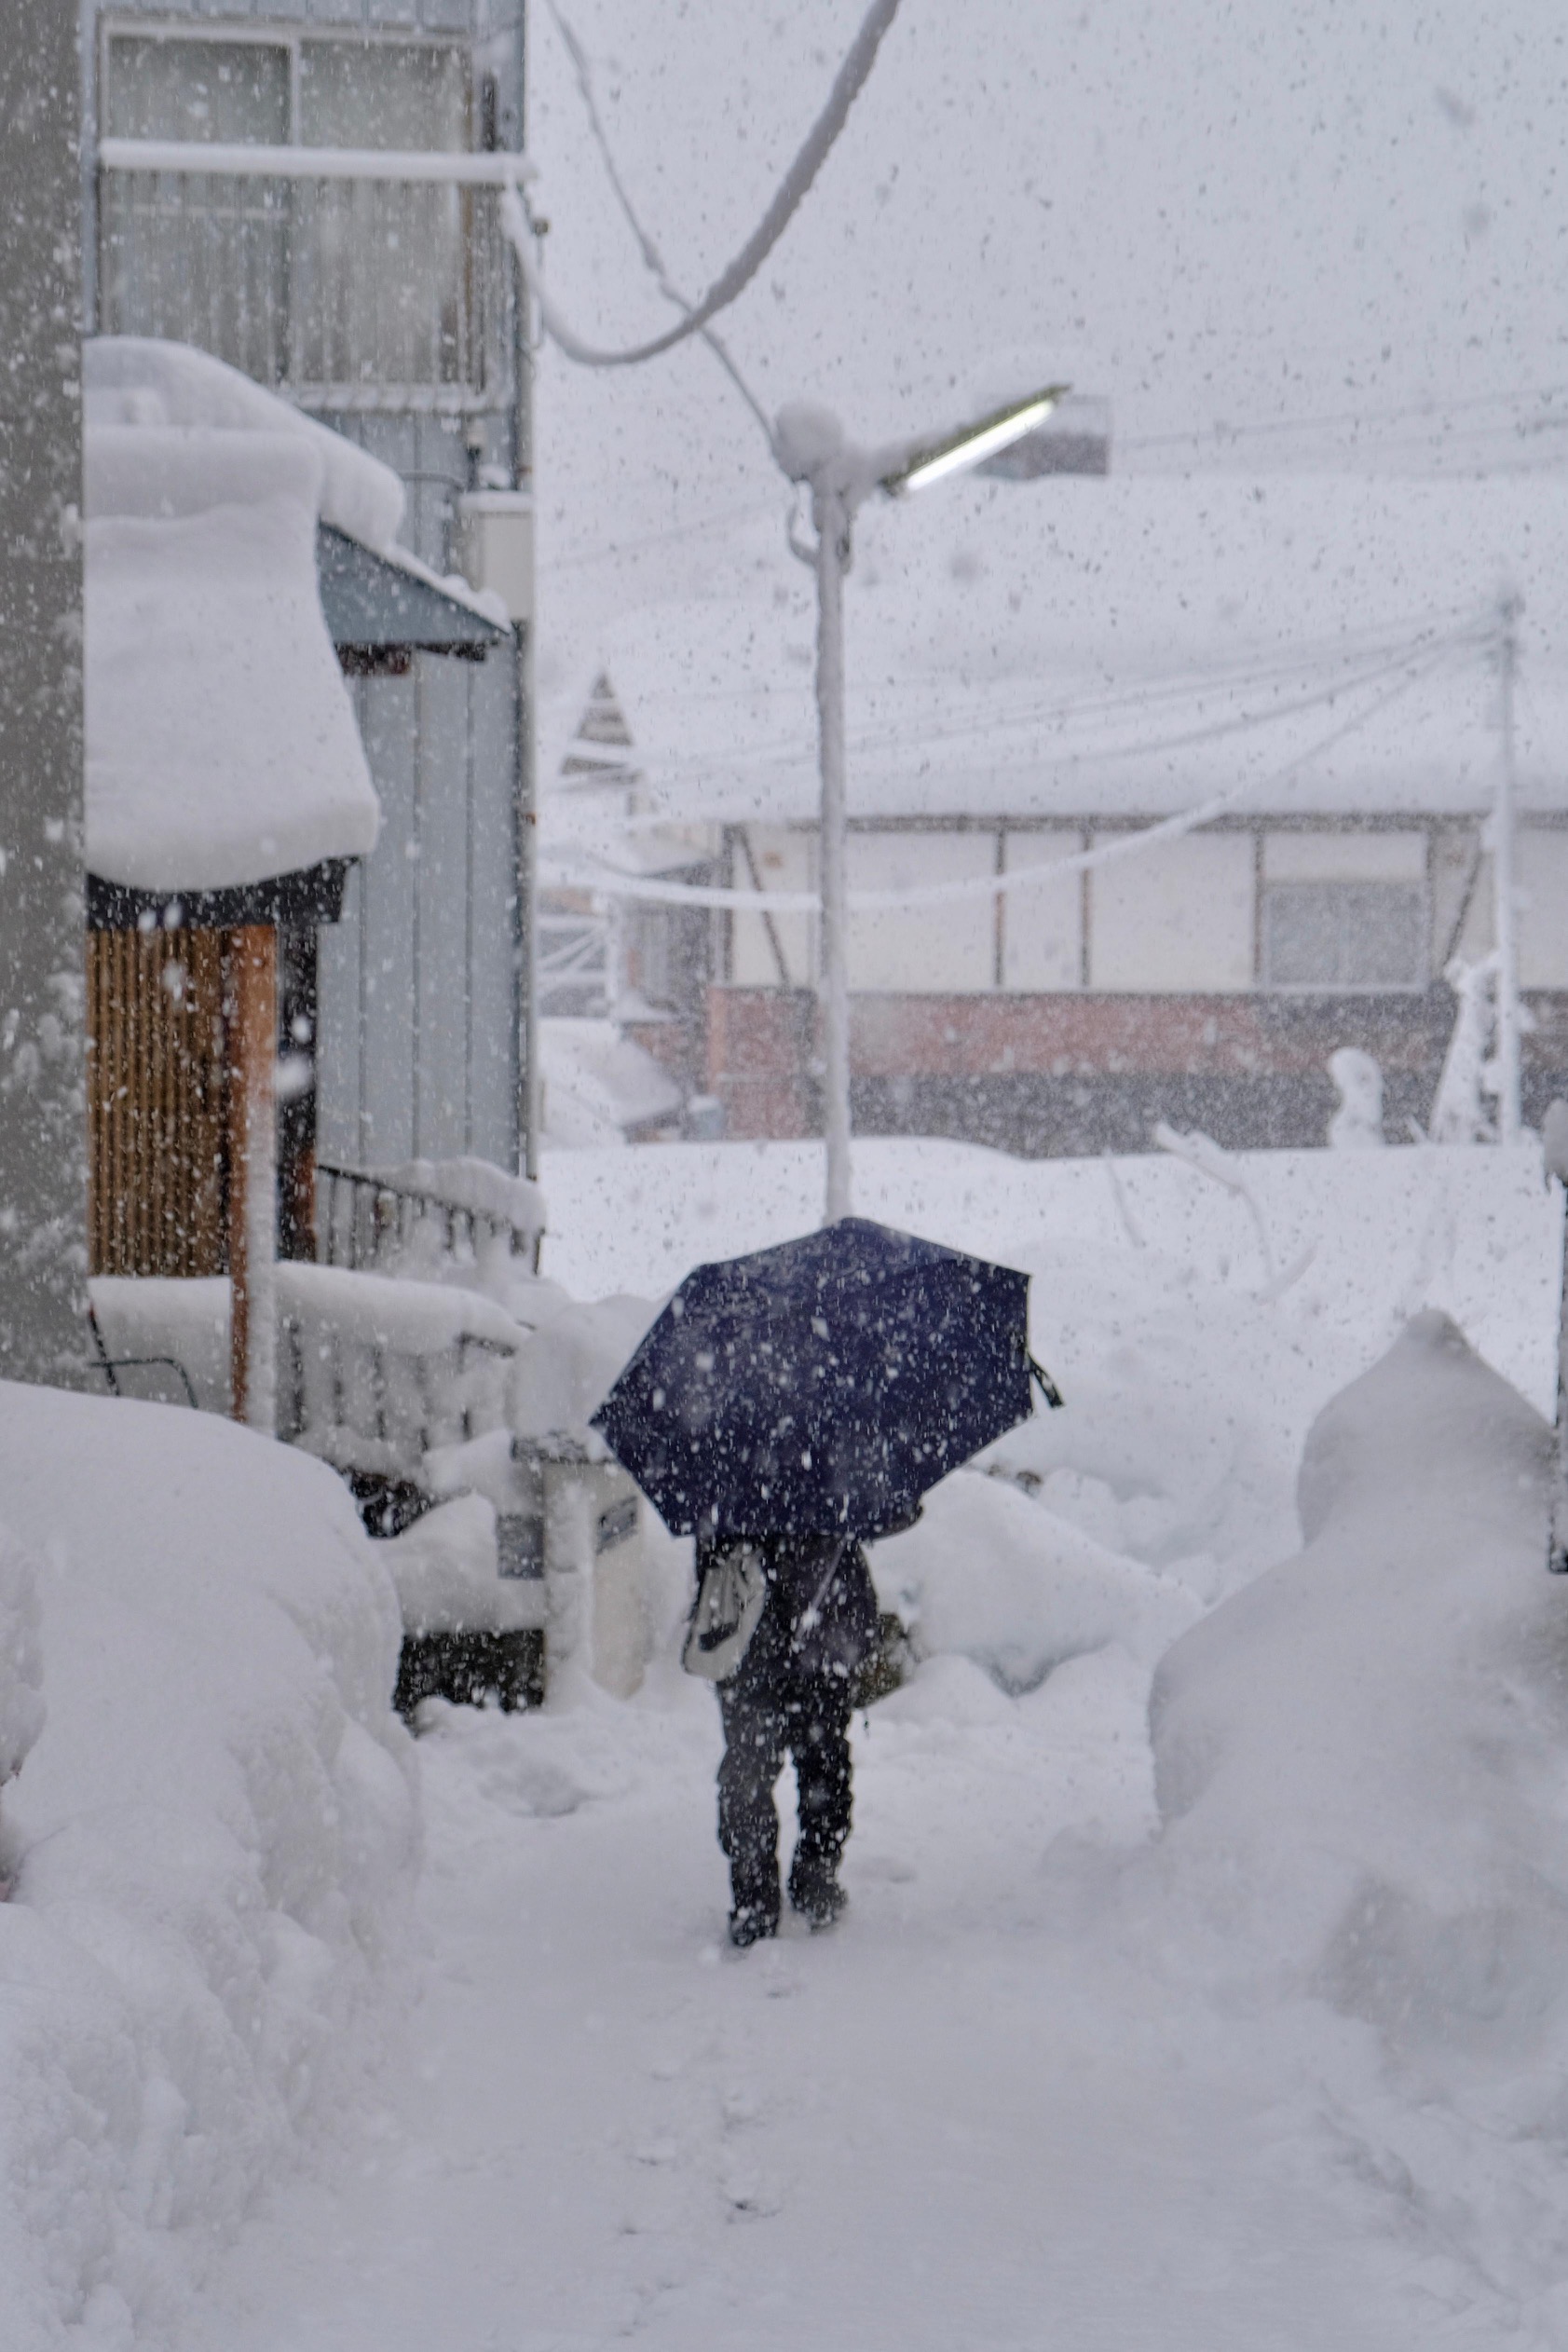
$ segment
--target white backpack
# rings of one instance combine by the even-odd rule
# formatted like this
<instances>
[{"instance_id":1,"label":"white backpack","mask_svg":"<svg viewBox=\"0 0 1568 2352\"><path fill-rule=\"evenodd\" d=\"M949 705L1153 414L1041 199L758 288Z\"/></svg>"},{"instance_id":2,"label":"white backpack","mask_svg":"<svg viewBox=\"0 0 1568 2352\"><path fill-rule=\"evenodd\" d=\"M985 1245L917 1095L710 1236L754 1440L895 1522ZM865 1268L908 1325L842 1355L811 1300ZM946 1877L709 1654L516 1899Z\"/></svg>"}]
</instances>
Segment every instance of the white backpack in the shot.
<instances>
[{"instance_id":1,"label":"white backpack","mask_svg":"<svg viewBox=\"0 0 1568 2352\"><path fill-rule=\"evenodd\" d=\"M756 1546L742 1540L714 1552L704 1569L683 1645L682 1664L687 1672L717 1684L728 1681L740 1667L767 1600L767 1582L761 1552Z\"/></svg>"}]
</instances>

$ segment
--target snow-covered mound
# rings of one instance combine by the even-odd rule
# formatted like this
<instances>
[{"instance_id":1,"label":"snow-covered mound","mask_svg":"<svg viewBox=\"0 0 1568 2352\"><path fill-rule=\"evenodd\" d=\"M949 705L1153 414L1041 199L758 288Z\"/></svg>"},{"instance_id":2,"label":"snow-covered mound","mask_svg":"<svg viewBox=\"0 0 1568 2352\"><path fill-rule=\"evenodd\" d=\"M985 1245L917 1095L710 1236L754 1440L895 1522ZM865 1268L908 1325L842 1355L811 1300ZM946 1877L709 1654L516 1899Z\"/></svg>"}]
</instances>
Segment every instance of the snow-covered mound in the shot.
<instances>
[{"instance_id":1,"label":"snow-covered mound","mask_svg":"<svg viewBox=\"0 0 1568 2352\"><path fill-rule=\"evenodd\" d=\"M934 1490L916 1526L872 1547L871 1561L883 1605L899 1612L920 1657L964 1657L984 1669L1001 1689L1015 1693L1031 1689L1062 1662L1116 1643L1149 1667L1200 1615L1201 1600L1178 1579L1111 1551L1002 1479L962 1470Z\"/></svg>"},{"instance_id":2,"label":"snow-covered mound","mask_svg":"<svg viewBox=\"0 0 1568 2352\"><path fill-rule=\"evenodd\" d=\"M417 1850L411 1746L389 1710L400 1628L393 1595L340 1483L319 1464L206 1415L0 1386L0 1511L40 1562L48 1725L9 1797L17 1885L0 1912L0 2343L20 2352L83 2340L112 2350L166 2343L195 2280L262 2185L298 2155L366 2062Z\"/></svg>"},{"instance_id":3,"label":"snow-covered mound","mask_svg":"<svg viewBox=\"0 0 1568 2352\"><path fill-rule=\"evenodd\" d=\"M1305 1551L1237 1593L1171 1648L1156 1673L1151 1708L1166 1890L1194 1905L1241 1963L1276 1985L1320 1994L1425 2060L1523 2048L1562 2014L1564 1938L1568 1935L1568 1591L1545 1573L1550 1438L1542 1420L1474 1353L1448 1317L1420 1314L1386 1355L1320 1414L1306 1446L1299 1486Z\"/></svg>"}]
</instances>

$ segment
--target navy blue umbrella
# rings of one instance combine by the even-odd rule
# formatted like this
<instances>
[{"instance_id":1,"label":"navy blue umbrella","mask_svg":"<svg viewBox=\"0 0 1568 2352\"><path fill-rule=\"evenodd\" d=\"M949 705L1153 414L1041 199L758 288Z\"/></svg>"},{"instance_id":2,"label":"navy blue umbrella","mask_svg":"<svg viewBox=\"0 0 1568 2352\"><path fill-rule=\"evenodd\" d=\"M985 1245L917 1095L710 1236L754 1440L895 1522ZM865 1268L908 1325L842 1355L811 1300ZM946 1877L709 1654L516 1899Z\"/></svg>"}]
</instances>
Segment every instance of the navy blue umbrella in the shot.
<instances>
[{"instance_id":1,"label":"navy blue umbrella","mask_svg":"<svg viewBox=\"0 0 1568 2352\"><path fill-rule=\"evenodd\" d=\"M806 1238L736 1260L701 1265L683 1281L592 1420L675 1535L714 1527L743 1535L843 1533L866 1538L907 1521L926 1489L1031 1412L1031 1377L1053 1404L1061 1400L1027 1350L1028 1276L862 1220L848 1218Z\"/></svg>"}]
</instances>

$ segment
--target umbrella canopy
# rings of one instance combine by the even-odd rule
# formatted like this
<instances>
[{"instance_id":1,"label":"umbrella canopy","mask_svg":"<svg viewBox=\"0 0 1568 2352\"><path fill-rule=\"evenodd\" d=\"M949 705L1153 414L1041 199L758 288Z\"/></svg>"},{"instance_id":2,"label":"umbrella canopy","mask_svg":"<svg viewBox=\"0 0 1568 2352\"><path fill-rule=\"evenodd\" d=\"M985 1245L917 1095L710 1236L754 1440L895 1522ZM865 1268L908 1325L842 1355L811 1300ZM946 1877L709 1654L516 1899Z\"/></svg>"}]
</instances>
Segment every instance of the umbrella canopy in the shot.
<instances>
[{"instance_id":1,"label":"umbrella canopy","mask_svg":"<svg viewBox=\"0 0 1568 2352\"><path fill-rule=\"evenodd\" d=\"M848 1218L804 1238L735 1260L702 1265L684 1279L592 1421L675 1535L710 1527L743 1535L840 1533L868 1538L907 1520L926 1489L1031 1412L1031 1373L1059 1402L1027 1352L1028 1276L862 1220Z\"/></svg>"}]
</instances>

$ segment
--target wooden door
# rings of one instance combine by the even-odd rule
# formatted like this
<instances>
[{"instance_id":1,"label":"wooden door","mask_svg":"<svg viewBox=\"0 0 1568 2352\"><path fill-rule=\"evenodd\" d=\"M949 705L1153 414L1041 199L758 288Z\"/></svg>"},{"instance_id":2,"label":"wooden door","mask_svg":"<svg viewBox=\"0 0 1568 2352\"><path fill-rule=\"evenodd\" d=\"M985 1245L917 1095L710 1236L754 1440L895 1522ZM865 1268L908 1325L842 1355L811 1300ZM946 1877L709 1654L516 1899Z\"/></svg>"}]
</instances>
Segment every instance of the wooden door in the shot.
<instances>
[{"instance_id":1,"label":"wooden door","mask_svg":"<svg viewBox=\"0 0 1568 2352\"><path fill-rule=\"evenodd\" d=\"M89 1269L93 1274L189 1277L222 1274L227 1267L224 935L214 930L102 931L88 933L88 1098L89 1149Z\"/></svg>"}]
</instances>

